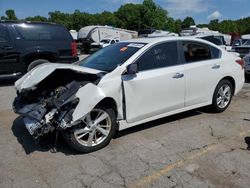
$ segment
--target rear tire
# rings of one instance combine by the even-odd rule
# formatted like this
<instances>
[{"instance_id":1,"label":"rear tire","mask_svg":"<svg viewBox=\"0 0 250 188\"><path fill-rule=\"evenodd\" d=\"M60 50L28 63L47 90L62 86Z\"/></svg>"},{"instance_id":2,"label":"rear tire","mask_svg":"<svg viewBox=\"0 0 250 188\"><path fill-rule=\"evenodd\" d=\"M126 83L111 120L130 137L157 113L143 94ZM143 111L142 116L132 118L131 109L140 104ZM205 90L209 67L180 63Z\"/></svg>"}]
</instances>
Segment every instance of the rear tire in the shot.
<instances>
[{"instance_id":1,"label":"rear tire","mask_svg":"<svg viewBox=\"0 0 250 188\"><path fill-rule=\"evenodd\" d=\"M233 94L233 87L230 81L226 80L221 80L223 81L220 81L216 88L214 92L211 108L212 111L218 113L225 111L228 107L230 105Z\"/></svg>"},{"instance_id":2,"label":"rear tire","mask_svg":"<svg viewBox=\"0 0 250 188\"><path fill-rule=\"evenodd\" d=\"M116 130L116 115L113 109L112 108L100 107L96 107L90 112L86 115L83 121L83 122L78 125L72 127L68 130L64 132L63 133L65 139L69 146L74 149L78 151L83 153L87 153L95 151L103 148L110 143L111 140Z\"/></svg>"},{"instance_id":3,"label":"rear tire","mask_svg":"<svg viewBox=\"0 0 250 188\"><path fill-rule=\"evenodd\" d=\"M49 62L48 60L44 59L38 59L33 61L29 64L29 65L27 69L27 72L31 70L37 66L41 64Z\"/></svg>"}]
</instances>

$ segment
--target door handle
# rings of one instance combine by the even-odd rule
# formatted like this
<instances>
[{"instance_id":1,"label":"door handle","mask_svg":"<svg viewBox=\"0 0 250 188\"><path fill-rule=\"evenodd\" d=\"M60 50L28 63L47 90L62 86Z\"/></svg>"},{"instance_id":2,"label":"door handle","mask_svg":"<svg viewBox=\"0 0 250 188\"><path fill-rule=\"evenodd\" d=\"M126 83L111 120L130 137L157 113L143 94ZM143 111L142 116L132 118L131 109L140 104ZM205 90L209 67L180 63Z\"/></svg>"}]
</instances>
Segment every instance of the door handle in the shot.
<instances>
[{"instance_id":1,"label":"door handle","mask_svg":"<svg viewBox=\"0 0 250 188\"><path fill-rule=\"evenodd\" d=\"M3 49L6 50L10 50L14 48L11 46L4 46Z\"/></svg>"},{"instance_id":2,"label":"door handle","mask_svg":"<svg viewBox=\"0 0 250 188\"><path fill-rule=\"evenodd\" d=\"M219 69L220 67L220 65L216 64L212 66L212 69Z\"/></svg>"},{"instance_id":3,"label":"door handle","mask_svg":"<svg viewBox=\"0 0 250 188\"><path fill-rule=\"evenodd\" d=\"M183 77L185 75L181 73L176 73L173 77L173 78L178 79Z\"/></svg>"}]
</instances>

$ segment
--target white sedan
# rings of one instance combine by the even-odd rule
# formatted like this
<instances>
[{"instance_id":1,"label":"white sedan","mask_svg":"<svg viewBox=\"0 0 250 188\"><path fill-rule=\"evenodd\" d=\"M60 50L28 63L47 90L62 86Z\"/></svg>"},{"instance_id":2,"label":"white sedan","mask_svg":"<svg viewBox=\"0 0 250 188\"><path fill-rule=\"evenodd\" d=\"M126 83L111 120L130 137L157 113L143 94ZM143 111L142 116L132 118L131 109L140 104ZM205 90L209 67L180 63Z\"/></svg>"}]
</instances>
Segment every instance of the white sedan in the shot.
<instances>
[{"instance_id":1,"label":"white sedan","mask_svg":"<svg viewBox=\"0 0 250 188\"><path fill-rule=\"evenodd\" d=\"M201 107L208 106L216 112L223 112L229 105L233 96L240 91L244 83L244 61L232 53L227 52L206 40L174 37L168 38L143 38L117 43L101 50L74 65L49 63L40 65L29 72L17 81L15 85L17 96L13 104L14 111L24 117L24 122L29 132L35 139L54 131L61 131L71 147L82 152L91 152L104 147L109 143L116 130L121 130L167 116Z\"/></svg>"}]
</instances>

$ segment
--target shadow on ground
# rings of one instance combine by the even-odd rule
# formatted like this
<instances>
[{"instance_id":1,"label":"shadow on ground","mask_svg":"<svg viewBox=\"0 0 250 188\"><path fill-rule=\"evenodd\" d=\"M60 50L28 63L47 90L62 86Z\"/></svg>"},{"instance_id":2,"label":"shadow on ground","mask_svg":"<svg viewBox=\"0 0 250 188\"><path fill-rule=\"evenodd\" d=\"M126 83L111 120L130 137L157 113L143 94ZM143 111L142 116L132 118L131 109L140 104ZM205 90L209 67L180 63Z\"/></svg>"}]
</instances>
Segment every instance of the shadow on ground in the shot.
<instances>
[{"instance_id":1,"label":"shadow on ground","mask_svg":"<svg viewBox=\"0 0 250 188\"><path fill-rule=\"evenodd\" d=\"M22 146L27 155L30 154L35 151L45 152L49 151L53 153L55 148L55 133L48 135L47 136L42 138L39 142L35 142L32 137L28 132L25 127L23 121L23 120L19 115L14 121L12 127L12 131L14 135ZM157 120L143 124L118 132L115 134L114 139L117 139L123 136L130 134L136 133L136 132L152 128L164 124L183 119L188 117L195 116L201 114L201 112L193 110L188 112L183 113L171 116ZM58 137L56 149L58 153L59 152L63 153L66 155L73 155L82 154L74 150L69 147L61 134L59 134Z\"/></svg>"},{"instance_id":2,"label":"shadow on ground","mask_svg":"<svg viewBox=\"0 0 250 188\"><path fill-rule=\"evenodd\" d=\"M245 75L245 83L250 83L250 75Z\"/></svg>"},{"instance_id":3,"label":"shadow on ground","mask_svg":"<svg viewBox=\"0 0 250 188\"><path fill-rule=\"evenodd\" d=\"M189 117L199 115L203 113L201 112L204 110L199 109L199 110L193 110L189 111L174 115L166 117L153 121L138 125L139 126L132 127L116 133L114 139L130 134L135 133L139 131L140 131L152 128L158 126L162 125L163 124L170 123L175 121L184 119Z\"/></svg>"},{"instance_id":4,"label":"shadow on ground","mask_svg":"<svg viewBox=\"0 0 250 188\"><path fill-rule=\"evenodd\" d=\"M57 152L61 152L65 154L66 155L72 154L76 154L78 153L68 147L63 138L61 134L58 135L57 144L55 148L55 133L46 135L39 140L39 142L34 140L33 138L28 132L23 122L21 115L14 120L12 127L12 130L13 134L17 139L17 140L22 146L26 154L30 154L35 151L45 152L49 151L53 153Z\"/></svg>"},{"instance_id":5,"label":"shadow on ground","mask_svg":"<svg viewBox=\"0 0 250 188\"><path fill-rule=\"evenodd\" d=\"M245 137L245 142L247 145L247 149L250 150L250 137Z\"/></svg>"}]
</instances>

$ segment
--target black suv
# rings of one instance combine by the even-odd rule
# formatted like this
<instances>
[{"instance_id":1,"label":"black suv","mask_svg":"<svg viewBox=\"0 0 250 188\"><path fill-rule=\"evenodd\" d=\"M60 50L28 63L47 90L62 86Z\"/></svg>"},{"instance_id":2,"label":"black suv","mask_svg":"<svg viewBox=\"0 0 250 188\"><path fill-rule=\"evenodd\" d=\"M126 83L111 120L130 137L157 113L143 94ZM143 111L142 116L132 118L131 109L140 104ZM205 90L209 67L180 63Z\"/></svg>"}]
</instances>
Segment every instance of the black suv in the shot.
<instances>
[{"instance_id":1,"label":"black suv","mask_svg":"<svg viewBox=\"0 0 250 188\"><path fill-rule=\"evenodd\" d=\"M37 65L47 61L51 62L66 63L72 63L78 61L76 45L72 37L69 32L64 26L52 23L24 22L4 21L0 21L0 74L24 73L32 68Z\"/></svg>"}]
</instances>

